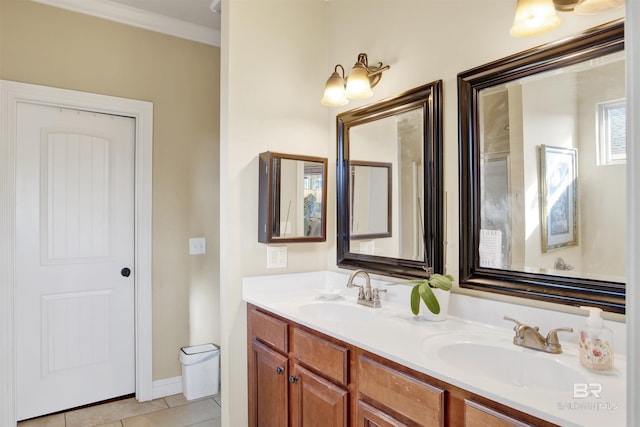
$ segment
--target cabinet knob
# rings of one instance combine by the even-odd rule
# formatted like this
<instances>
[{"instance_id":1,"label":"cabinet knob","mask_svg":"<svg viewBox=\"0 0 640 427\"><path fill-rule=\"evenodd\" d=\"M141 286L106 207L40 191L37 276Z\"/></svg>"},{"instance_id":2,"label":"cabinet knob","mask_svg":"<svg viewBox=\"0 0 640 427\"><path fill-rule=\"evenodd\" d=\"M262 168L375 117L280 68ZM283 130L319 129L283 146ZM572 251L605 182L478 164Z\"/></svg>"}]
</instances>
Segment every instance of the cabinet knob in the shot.
<instances>
[{"instance_id":1,"label":"cabinet knob","mask_svg":"<svg viewBox=\"0 0 640 427\"><path fill-rule=\"evenodd\" d=\"M277 366L275 370L277 374L282 374L284 372L284 368L279 366L278 368Z\"/></svg>"},{"instance_id":2,"label":"cabinet knob","mask_svg":"<svg viewBox=\"0 0 640 427\"><path fill-rule=\"evenodd\" d=\"M299 377L297 376L290 376L289 378L289 382L292 384L298 381L299 379Z\"/></svg>"}]
</instances>

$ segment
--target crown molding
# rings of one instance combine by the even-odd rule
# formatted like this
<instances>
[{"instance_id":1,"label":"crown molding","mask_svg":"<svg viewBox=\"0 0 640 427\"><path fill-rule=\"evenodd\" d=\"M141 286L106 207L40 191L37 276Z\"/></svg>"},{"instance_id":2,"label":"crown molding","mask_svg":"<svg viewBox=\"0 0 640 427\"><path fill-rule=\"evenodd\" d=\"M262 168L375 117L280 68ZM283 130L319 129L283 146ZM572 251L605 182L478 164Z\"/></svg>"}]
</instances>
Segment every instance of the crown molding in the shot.
<instances>
[{"instance_id":1,"label":"crown molding","mask_svg":"<svg viewBox=\"0 0 640 427\"><path fill-rule=\"evenodd\" d=\"M161 33L206 44L221 47L221 35L220 31L155 13L142 10L125 5L104 0L32 0L36 2L77 12Z\"/></svg>"}]
</instances>

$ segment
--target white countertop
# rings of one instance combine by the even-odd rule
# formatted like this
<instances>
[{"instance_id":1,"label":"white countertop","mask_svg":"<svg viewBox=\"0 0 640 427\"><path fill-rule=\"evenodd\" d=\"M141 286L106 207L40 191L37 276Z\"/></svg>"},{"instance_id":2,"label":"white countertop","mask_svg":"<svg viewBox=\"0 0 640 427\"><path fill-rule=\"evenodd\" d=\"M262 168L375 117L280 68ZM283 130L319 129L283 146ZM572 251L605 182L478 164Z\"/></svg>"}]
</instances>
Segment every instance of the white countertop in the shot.
<instances>
[{"instance_id":1,"label":"white countertop","mask_svg":"<svg viewBox=\"0 0 640 427\"><path fill-rule=\"evenodd\" d=\"M616 354L614 370L607 374L594 373L580 366L575 337L564 333L558 334L564 350L562 354L553 355L512 345L513 331L511 325L501 319L504 314L515 317L524 323L539 325L544 336L550 328L570 326L576 331L584 318L577 316L452 294L447 320L440 322L430 322L412 315L408 305L410 286L387 286L381 281L372 281L373 286L388 289L382 294L383 307L374 309L355 304L357 291L344 287L349 275L333 272L317 272L251 277L243 278L243 300L281 316L453 385L545 420L564 426L626 426L626 361L624 355ZM562 386L549 388L544 373L523 372L523 376L540 385L529 388L499 379L508 369L500 359L501 354L513 355L513 351L522 353L522 358L541 366L560 364L566 366L566 379L551 379ZM469 361L475 354L470 353L462 358L444 354L450 344L465 344L469 342L483 345L469 348L496 352L495 363L479 366ZM321 294L327 289L334 289L342 294L335 299L324 299ZM621 327L614 325L614 335L621 335ZM476 361L493 355L477 355ZM548 326L550 319L558 323ZM355 283L362 284L362 276ZM589 389L593 392L585 398Z\"/></svg>"}]
</instances>

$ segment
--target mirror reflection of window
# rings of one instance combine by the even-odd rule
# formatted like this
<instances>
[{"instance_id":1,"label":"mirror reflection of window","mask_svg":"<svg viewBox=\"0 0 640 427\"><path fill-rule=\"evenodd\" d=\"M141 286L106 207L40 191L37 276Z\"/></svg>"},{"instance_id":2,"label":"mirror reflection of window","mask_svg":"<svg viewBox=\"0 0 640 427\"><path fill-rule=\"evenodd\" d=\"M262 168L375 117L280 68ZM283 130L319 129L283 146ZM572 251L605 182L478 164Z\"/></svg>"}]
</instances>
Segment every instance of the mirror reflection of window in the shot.
<instances>
[{"instance_id":1,"label":"mirror reflection of window","mask_svg":"<svg viewBox=\"0 0 640 427\"><path fill-rule=\"evenodd\" d=\"M312 162L304 162L304 175L303 179L304 185L303 195L304 205L303 209L304 223L304 236L320 236L322 233L322 204L323 196L322 192L323 186L323 165Z\"/></svg>"},{"instance_id":2,"label":"mirror reflection of window","mask_svg":"<svg viewBox=\"0 0 640 427\"><path fill-rule=\"evenodd\" d=\"M596 104L597 123L598 165L609 165L622 163L626 163L626 99L601 102Z\"/></svg>"},{"instance_id":3,"label":"mirror reflection of window","mask_svg":"<svg viewBox=\"0 0 640 427\"><path fill-rule=\"evenodd\" d=\"M480 91L479 104L480 129L481 223L479 246L480 265L484 267L625 282L626 219L625 110L625 71L624 52L618 52L591 61L536 75ZM544 145L575 151L577 169L575 181L577 210L575 215L577 238L573 244L550 246L550 250L543 250L545 225L554 220L540 211L545 196L539 150ZM558 258L571 269L558 268ZM553 176L553 171L547 171L547 176Z\"/></svg>"}]
</instances>

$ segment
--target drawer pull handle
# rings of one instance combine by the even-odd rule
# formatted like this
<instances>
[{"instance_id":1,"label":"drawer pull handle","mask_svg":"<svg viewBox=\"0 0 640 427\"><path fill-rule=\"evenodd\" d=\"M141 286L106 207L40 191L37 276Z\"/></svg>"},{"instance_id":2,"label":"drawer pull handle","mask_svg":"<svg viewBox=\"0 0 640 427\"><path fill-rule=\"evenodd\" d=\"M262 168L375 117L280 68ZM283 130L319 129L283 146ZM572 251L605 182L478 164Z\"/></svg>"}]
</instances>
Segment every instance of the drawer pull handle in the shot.
<instances>
[{"instance_id":1,"label":"drawer pull handle","mask_svg":"<svg viewBox=\"0 0 640 427\"><path fill-rule=\"evenodd\" d=\"M276 367L276 369L275 370L277 374L282 374L284 372L284 368L282 367Z\"/></svg>"},{"instance_id":2,"label":"drawer pull handle","mask_svg":"<svg viewBox=\"0 0 640 427\"><path fill-rule=\"evenodd\" d=\"M289 382L292 384L298 381L299 379L299 377L297 376L290 376L289 378Z\"/></svg>"}]
</instances>

